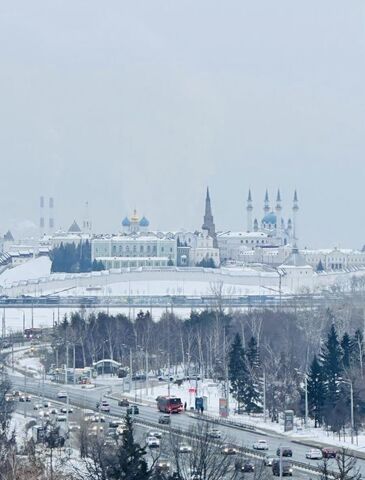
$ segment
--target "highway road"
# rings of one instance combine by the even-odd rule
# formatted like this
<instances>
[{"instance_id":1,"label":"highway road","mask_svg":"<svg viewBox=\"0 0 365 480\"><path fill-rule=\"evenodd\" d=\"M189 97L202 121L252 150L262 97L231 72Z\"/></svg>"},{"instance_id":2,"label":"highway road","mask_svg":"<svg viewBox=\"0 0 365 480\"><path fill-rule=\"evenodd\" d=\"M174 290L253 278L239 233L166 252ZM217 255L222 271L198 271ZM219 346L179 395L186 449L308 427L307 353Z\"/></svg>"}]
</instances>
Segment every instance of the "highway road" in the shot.
<instances>
[{"instance_id":1,"label":"highway road","mask_svg":"<svg viewBox=\"0 0 365 480\"><path fill-rule=\"evenodd\" d=\"M57 393L61 390L67 390L70 404L86 409L96 410L96 402L101 400L107 393L110 387L97 387L93 389L82 389L77 386L57 385L46 382L44 384L44 396L50 399L57 400ZM265 437L269 445L268 455L275 457L277 448L281 446L287 446L291 448L293 452L293 460L302 462L317 466L319 461L310 461L305 458L305 454L309 447L294 442L279 435L271 434ZM252 448L252 444L263 436L257 433L236 428L229 426L219 425L218 428L222 432L223 442L232 443L238 446ZM177 414L172 416L171 426L184 432L188 432L196 425L199 420L186 413ZM149 422L150 425L158 429L158 419L160 414L155 407L140 405L140 414L136 416L136 422ZM27 391L34 395L42 395L42 382L38 380L27 379ZM14 388L24 391L24 380L22 376L9 374L11 382L12 381ZM125 408L117 406L117 401L108 399L111 406L111 414L117 416L122 416L125 412ZM359 460L357 461L363 475L365 475L365 461ZM335 469L334 461L332 459L330 469ZM314 474L308 474L303 478L310 478Z\"/></svg>"}]
</instances>

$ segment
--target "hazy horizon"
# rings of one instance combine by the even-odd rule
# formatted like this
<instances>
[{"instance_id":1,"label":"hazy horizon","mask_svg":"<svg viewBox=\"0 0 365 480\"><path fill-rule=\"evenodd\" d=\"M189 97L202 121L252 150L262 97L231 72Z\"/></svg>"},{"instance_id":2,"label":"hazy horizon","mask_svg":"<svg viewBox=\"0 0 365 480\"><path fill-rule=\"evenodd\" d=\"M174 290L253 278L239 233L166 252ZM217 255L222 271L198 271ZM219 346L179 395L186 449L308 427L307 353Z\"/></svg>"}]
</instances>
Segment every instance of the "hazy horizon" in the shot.
<instances>
[{"instance_id":1,"label":"hazy horizon","mask_svg":"<svg viewBox=\"0 0 365 480\"><path fill-rule=\"evenodd\" d=\"M123 217L135 209L150 220L152 229L172 230L201 228L206 186L210 188L216 230L246 230L246 201L248 189L252 190L255 218L262 219L264 193L268 187L273 208L278 187L282 193L284 218L290 217L294 188L299 192L298 232L301 247L361 247L365 242L365 227L362 222L365 139L364 131L365 81L365 5L359 0L345 3L337 0L298 4L288 0L251 2L236 0L224 3L212 0L175 2L146 0L102 3L91 0L78 0L69 4L60 0L46 1L4 0L0 6L1 99L0 128L2 187L0 191L0 233L24 221L39 222L39 195L54 196L57 227L67 228L75 218L81 223L84 204L88 201L95 231L118 231Z\"/></svg>"}]
</instances>

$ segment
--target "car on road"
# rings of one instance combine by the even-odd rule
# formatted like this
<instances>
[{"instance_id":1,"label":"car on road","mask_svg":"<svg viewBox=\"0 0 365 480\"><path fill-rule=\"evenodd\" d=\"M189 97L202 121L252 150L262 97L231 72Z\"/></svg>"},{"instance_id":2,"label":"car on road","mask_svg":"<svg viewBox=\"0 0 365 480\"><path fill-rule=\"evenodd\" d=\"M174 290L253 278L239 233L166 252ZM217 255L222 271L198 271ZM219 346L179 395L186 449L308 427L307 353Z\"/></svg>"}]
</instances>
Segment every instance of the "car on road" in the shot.
<instances>
[{"instance_id":1,"label":"car on road","mask_svg":"<svg viewBox=\"0 0 365 480\"><path fill-rule=\"evenodd\" d=\"M293 470L291 462L284 460L280 461L279 459L275 459L272 466L272 472L274 476L280 476L280 470L282 471L282 475L285 476L292 476L293 474ZM280 462L281 464L281 469L280 466Z\"/></svg>"},{"instance_id":2,"label":"car on road","mask_svg":"<svg viewBox=\"0 0 365 480\"><path fill-rule=\"evenodd\" d=\"M246 473L249 473L254 472L255 469L255 465L253 461L249 459L245 458L244 459L240 459L235 462L235 470L238 471Z\"/></svg>"},{"instance_id":3,"label":"car on road","mask_svg":"<svg viewBox=\"0 0 365 480\"><path fill-rule=\"evenodd\" d=\"M239 453L239 451L235 446L231 445L224 445L222 449L221 453L225 455L235 455Z\"/></svg>"},{"instance_id":4,"label":"car on road","mask_svg":"<svg viewBox=\"0 0 365 480\"><path fill-rule=\"evenodd\" d=\"M113 428L116 429L121 425L125 425L125 423L124 419L110 419L109 422L109 428ZM147 435L150 436L154 436L152 435Z\"/></svg>"},{"instance_id":5,"label":"car on road","mask_svg":"<svg viewBox=\"0 0 365 480\"><path fill-rule=\"evenodd\" d=\"M211 429L208 433L209 437L212 438L218 439L221 438L221 434L220 430L219 430L215 428L213 429Z\"/></svg>"},{"instance_id":6,"label":"car on road","mask_svg":"<svg viewBox=\"0 0 365 480\"><path fill-rule=\"evenodd\" d=\"M253 445L253 449L258 450L268 450L268 444L266 440L257 440Z\"/></svg>"},{"instance_id":7,"label":"car on road","mask_svg":"<svg viewBox=\"0 0 365 480\"><path fill-rule=\"evenodd\" d=\"M267 466L271 467L273 463L275 460L275 458L271 457L265 457L263 461L264 465Z\"/></svg>"},{"instance_id":8,"label":"car on road","mask_svg":"<svg viewBox=\"0 0 365 480\"><path fill-rule=\"evenodd\" d=\"M167 473L169 472L171 467L171 463L168 459L162 458L156 461L155 468L158 473Z\"/></svg>"},{"instance_id":9,"label":"car on road","mask_svg":"<svg viewBox=\"0 0 365 480\"><path fill-rule=\"evenodd\" d=\"M65 414L69 413L73 413L73 408L71 407L62 407L61 409L60 407L60 412Z\"/></svg>"},{"instance_id":10,"label":"car on road","mask_svg":"<svg viewBox=\"0 0 365 480\"><path fill-rule=\"evenodd\" d=\"M123 435L124 432L126 427L124 426L126 425L123 424L119 425L116 429L116 435Z\"/></svg>"},{"instance_id":11,"label":"car on road","mask_svg":"<svg viewBox=\"0 0 365 480\"><path fill-rule=\"evenodd\" d=\"M139 407L136 405L132 405L127 408L127 414L131 415L135 414L139 414Z\"/></svg>"},{"instance_id":12,"label":"car on road","mask_svg":"<svg viewBox=\"0 0 365 480\"><path fill-rule=\"evenodd\" d=\"M192 451L192 447L190 445L186 444L181 444L179 447L179 452L182 453L191 453Z\"/></svg>"},{"instance_id":13,"label":"car on road","mask_svg":"<svg viewBox=\"0 0 365 480\"><path fill-rule=\"evenodd\" d=\"M101 405L100 406L100 411L106 412L110 412L110 404L106 401L102 401Z\"/></svg>"},{"instance_id":14,"label":"car on road","mask_svg":"<svg viewBox=\"0 0 365 480\"><path fill-rule=\"evenodd\" d=\"M63 391L59 391L57 394L57 398L62 399L67 398L68 395L67 392Z\"/></svg>"},{"instance_id":15,"label":"car on road","mask_svg":"<svg viewBox=\"0 0 365 480\"><path fill-rule=\"evenodd\" d=\"M160 440L158 438L154 437L151 436L146 439L146 445L150 448L159 448L160 446Z\"/></svg>"},{"instance_id":16,"label":"car on road","mask_svg":"<svg viewBox=\"0 0 365 480\"><path fill-rule=\"evenodd\" d=\"M69 429L72 433L74 431L78 431L82 428L81 427L77 422L69 422Z\"/></svg>"},{"instance_id":17,"label":"car on road","mask_svg":"<svg viewBox=\"0 0 365 480\"><path fill-rule=\"evenodd\" d=\"M105 423L105 421L106 421L104 416L103 415L99 415L97 414L93 416L90 419L91 422L94 423Z\"/></svg>"},{"instance_id":18,"label":"car on road","mask_svg":"<svg viewBox=\"0 0 365 480\"><path fill-rule=\"evenodd\" d=\"M51 408L50 410L50 414L55 415L59 414L58 413L58 410L55 408Z\"/></svg>"},{"instance_id":19,"label":"car on road","mask_svg":"<svg viewBox=\"0 0 365 480\"><path fill-rule=\"evenodd\" d=\"M33 409L36 410L40 410L38 409L42 408L41 404L37 403L35 405L34 403Z\"/></svg>"},{"instance_id":20,"label":"car on road","mask_svg":"<svg viewBox=\"0 0 365 480\"><path fill-rule=\"evenodd\" d=\"M67 420L67 419L66 415L57 415L56 420L58 422L66 422Z\"/></svg>"},{"instance_id":21,"label":"car on road","mask_svg":"<svg viewBox=\"0 0 365 480\"><path fill-rule=\"evenodd\" d=\"M322 449L322 454L323 458L328 459L332 458L336 458L338 453L338 452L335 448L331 447L326 447Z\"/></svg>"},{"instance_id":22,"label":"car on road","mask_svg":"<svg viewBox=\"0 0 365 480\"><path fill-rule=\"evenodd\" d=\"M323 458L322 452L320 449L312 448L306 452L305 456L307 459L320 460Z\"/></svg>"},{"instance_id":23,"label":"car on road","mask_svg":"<svg viewBox=\"0 0 365 480\"><path fill-rule=\"evenodd\" d=\"M19 402L25 402L26 400L26 399L25 395L20 395L18 398Z\"/></svg>"},{"instance_id":24,"label":"car on road","mask_svg":"<svg viewBox=\"0 0 365 480\"><path fill-rule=\"evenodd\" d=\"M161 439L163 434L161 433L163 432L157 431L150 431L149 433L148 431L147 437L155 437L159 439Z\"/></svg>"},{"instance_id":25,"label":"car on road","mask_svg":"<svg viewBox=\"0 0 365 480\"><path fill-rule=\"evenodd\" d=\"M118 401L118 406L125 407L129 407L130 403L128 399L124 398Z\"/></svg>"},{"instance_id":26,"label":"car on road","mask_svg":"<svg viewBox=\"0 0 365 480\"><path fill-rule=\"evenodd\" d=\"M31 395L26 395L25 400L27 402L31 402L32 400L32 399Z\"/></svg>"},{"instance_id":27,"label":"car on road","mask_svg":"<svg viewBox=\"0 0 365 480\"><path fill-rule=\"evenodd\" d=\"M106 436L114 438L118 437L117 436L116 428L109 427L107 430L106 435Z\"/></svg>"},{"instance_id":28,"label":"car on road","mask_svg":"<svg viewBox=\"0 0 365 480\"><path fill-rule=\"evenodd\" d=\"M43 418L47 418L51 415L50 414L48 410L40 410L39 413L39 417Z\"/></svg>"},{"instance_id":29,"label":"car on road","mask_svg":"<svg viewBox=\"0 0 365 480\"><path fill-rule=\"evenodd\" d=\"M169 424L171 423L171 419L170 415L160 415L159 420L158 418L158 423L161 424Z\"/></svg>"},{"instance_id":30,"label":"car on road","mask_svg":"<svg viewBox=\"0 0 365 480\"><path fill-rule=\"evenodd\" d=\"M44 401L43 404L44 409L45 408L49 408L51 406L49 401Z\"/></svg>"},{"instance_id":31,"label":"car on road","mask_svg":"<svg viewBox=\"0 0 365 480\"><path fill-rule=\"evenodd\" d=\"M280 456L280 450L282 453L282 457L292 457L293 454L291 448L287 447L279 447L276 452L277 456Z\"/></svg>"},{"instance_id":32,"label":"car on road","mask_svg":"<svg viewBox=\"0 0 365 480\"><path fill-rule=\"evenodd\" d=\"M88 435L91 436L97 436L99 434L103 433L104 429L103 426L99 425L94 425L90 427L89 427L88 431Z\"/></svg>"}]
</instances>

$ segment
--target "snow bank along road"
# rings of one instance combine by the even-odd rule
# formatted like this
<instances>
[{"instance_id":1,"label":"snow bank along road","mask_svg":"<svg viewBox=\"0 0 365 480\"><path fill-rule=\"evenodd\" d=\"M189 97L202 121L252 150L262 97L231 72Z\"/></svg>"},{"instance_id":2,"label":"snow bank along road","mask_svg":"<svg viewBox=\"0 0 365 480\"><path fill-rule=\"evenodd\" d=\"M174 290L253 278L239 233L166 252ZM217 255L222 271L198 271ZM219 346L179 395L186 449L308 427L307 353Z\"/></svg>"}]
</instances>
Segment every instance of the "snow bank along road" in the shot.
<instances>
[{"instance_id":1,"label":"snow bank along road","mask_svg":"<svg viewBox=\"0 0 365 480\"><path fill-rule=\"evenodd\" d=\"M61 390L67 390L70 404L84 408L95 410L97 403L107 391L109 387L98 387L94 389L80 389L76 387L64 385L56 385L48 383L44 383L44 396L49 399L57 400L57 392ZM291 448L293 452L293 456L292 460L314 466L318 466L318 461L310 461L305 459L305 454L309 447L295 443L278 435L273 434L265 436L269 444L268 456L276 456L276 449L280 446L287 446ZM241 447L245 447L252 448L252 444L259 438L263 438L257 433L229 426L219 425L222 435L227 438L227 441ZM140 414L136 417L136 421L141 423L146 422L152 426L158 427L158 419L160 414L155 407L147 406L140 406ZM198 420L186 414L183 413L172 416L171 426L184 432L188 431ZM40 380L27 379L27 391L34 395L41 395L42 387ZM10 379L16 389L24 390L24 381L22 377L10 374ZM125 409L118 407L116 400L110 400L111 410L111 415L119 416L125 413ZM363 475L365 474L365 460L358 459L358 464Z\"/></svg>"}]
</instances>

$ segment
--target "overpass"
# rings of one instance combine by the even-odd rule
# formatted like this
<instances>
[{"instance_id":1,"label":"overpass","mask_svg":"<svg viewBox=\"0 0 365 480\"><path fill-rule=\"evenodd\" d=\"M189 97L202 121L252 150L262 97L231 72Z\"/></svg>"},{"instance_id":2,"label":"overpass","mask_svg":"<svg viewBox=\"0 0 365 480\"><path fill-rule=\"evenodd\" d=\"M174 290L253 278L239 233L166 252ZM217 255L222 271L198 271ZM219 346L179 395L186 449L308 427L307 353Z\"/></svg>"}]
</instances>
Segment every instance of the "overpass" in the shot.
<instances>
[{"instance_id":1,"label":"overpass","mask_svg":"<svg viewBox=\"0 0 365 480\"><path fill-rule=\"evenodd\" d=\"M365 294L339 294L331 293L331 294L267 295L255 295L233 296L223 295L219 296L209 295L205 296L163 295L108 296L38 296L0 297L0 308L20 308L24 309L31 308L93 308L136 308L147 309L158 308L201 309L222 307L220 308L247 309L254 308L295 309L304 309L346 304L351 303L362 304L365 299Z\"/></svg>"}]
</instances>

